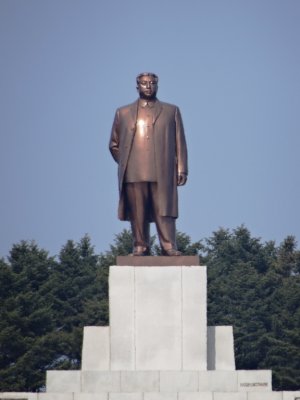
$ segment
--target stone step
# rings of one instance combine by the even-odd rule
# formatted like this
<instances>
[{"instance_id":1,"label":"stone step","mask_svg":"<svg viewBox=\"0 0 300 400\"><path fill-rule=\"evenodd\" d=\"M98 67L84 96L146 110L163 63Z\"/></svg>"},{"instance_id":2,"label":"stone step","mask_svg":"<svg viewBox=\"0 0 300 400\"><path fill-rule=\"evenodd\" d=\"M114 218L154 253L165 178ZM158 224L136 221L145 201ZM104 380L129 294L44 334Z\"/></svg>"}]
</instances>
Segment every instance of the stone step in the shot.
<instances>
[{"instance_id":1,"label":"stone step","mask_svg":"<svg viewBox=\"0 0 300 400\"><path fill-rule=\"evenodd\" d=\"M110 393L106 392L98 393L41 393L19 392L0 392L0 400L82 400L300 400L300 391L266 392L249 392L170 392L160 393L154 392L126 393L116 392Z\"/></svg>"},{"instance_id":2,"label":"stone step","mask_svg":"<svg viewBox=\"0 0 300 400\"><path fill-rule=\"evenodd\" d=\"M289 397L283 392L228 392L168 392L160 393L154 392L126 393L116 392L114 393L101 393L97 394L81 393L75 393L73 398L68 394L65 395L69 397L61 398L51 394L40 395L39 400L292 400L297 399L293 393L293 397Z\"/></svg>"},{"instance_id":3,"label":"stone step","mask_svg":"<svg viewBox=\"0 0 300 400\"><path fill-rule=\"evenodd\" d=\"M238 370L236 371L47 371L46 383L47 391L51 393L85 392L90 393L113 392L131 393L150 392L234 392L272 392L272 378L270 370Z\"/></svg>"}]
</instances>

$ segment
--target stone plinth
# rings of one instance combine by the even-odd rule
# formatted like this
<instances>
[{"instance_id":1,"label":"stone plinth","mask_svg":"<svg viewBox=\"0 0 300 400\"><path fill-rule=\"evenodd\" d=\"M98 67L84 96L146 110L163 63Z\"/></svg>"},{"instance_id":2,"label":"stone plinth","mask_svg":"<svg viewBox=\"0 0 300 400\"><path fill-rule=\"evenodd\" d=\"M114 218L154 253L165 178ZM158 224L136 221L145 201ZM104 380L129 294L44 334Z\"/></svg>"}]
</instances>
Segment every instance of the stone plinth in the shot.
<instances>
[{"instance_id":1,"label":"stone plinth","mask_svg":"<svg viewBox=\"0 0 300 400\"><path fill-rule=\"evenodd\" d=\"M109 283L111 370L207 370L207 345L206 302L206 267L194 266L145 267L119 266L113 266L110 270Z\"/></svg>"}]
</instances>

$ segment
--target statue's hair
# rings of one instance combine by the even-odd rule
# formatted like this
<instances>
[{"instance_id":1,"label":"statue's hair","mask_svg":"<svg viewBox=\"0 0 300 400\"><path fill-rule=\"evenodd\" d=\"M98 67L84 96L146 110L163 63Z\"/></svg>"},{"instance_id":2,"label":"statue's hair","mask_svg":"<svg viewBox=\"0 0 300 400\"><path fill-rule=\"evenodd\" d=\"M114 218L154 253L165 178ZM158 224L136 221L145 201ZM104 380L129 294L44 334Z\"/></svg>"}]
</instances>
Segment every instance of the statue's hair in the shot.
<instances>
[{"instance_id":1,"label":"statue's hair","mask_svg":"<svg viewBox=\"0 0 300 400\"><path fill-rule=\"evenodd\" d=\"M144 76L149 76L154 78L157 83L158 81L158 76L156 74L149 72L142 72L144 73L140 73L136 78L136 81L138 85L140 81L140 77L141 78Z\"/></svg>"}]
</instances>

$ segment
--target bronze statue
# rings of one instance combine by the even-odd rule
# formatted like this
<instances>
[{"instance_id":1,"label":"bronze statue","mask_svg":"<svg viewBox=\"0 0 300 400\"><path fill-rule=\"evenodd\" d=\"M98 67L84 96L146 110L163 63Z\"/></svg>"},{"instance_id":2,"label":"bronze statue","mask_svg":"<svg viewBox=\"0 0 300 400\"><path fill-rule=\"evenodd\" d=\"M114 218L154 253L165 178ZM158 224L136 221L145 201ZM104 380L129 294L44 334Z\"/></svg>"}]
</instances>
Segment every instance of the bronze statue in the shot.
<instances>
[{"instance_id":1,"label":"bronze statue","mask_svg":"<svg viewBox=\"0 0 300 400\"><path fill-rule=\"evenodd\" d=\"M177 187L186 184L188 171L187 162L187 149L182 120L178 107L158 100L156 96L158 88L158 77L153 73L141 73L136 79L139 98L133 103L117 109L113 123L109 147L114 160L118 163L118 173L120 198L118 212L119 220L130 220L133 237L133 256L149 256L150 222L155 222L163 255L174 256L182 255L177 249L175 220L178 216L178 206Z\"/></svg>"}]
</instances>

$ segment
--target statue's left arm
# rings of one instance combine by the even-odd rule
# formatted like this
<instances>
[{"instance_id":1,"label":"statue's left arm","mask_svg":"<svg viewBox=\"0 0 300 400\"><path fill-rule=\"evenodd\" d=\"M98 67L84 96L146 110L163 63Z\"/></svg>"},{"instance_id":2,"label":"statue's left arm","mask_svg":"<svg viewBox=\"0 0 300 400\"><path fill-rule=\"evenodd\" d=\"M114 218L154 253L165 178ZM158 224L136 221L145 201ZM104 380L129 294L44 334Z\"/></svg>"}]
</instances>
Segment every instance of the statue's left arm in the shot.
<instances>
[{"instance_id":1,"label":"statue's left arm","mask_svg":"<svg viewBox=\"0 0 300 400\"><path fill-rule=\"evenodd\" d=\"M180 186L185 184L187 180L188 170L188 161L187 148L184 130L181 114L179 108L176 107L175 115L176 129L176 146L177 168L177 185Z\"/></svg>"},{"instance_id":2,"label":"statue's left arm","mask_svg":"<svg viewBox=\"0 0 300 400\"><path fill-rule=\"evenodd\" d=\"M109 148L112 155L114 159L118 164L119 160L119 110L117 110L115 116L111 132L111 135L109 144Z\"/></svg>"}]
</instances>

